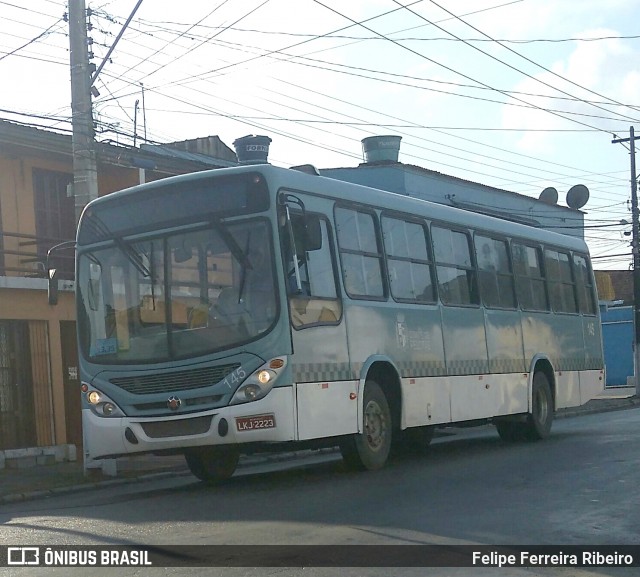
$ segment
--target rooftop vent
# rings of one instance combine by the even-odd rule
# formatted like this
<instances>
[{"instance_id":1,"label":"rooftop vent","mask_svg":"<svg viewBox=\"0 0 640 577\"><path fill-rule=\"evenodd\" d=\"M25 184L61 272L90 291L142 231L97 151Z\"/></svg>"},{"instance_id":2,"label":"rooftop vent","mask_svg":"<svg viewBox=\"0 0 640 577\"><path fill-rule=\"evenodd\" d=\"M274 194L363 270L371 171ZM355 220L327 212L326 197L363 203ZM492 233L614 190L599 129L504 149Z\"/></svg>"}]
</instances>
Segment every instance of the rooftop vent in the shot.
<instances>
[{"instance_id":1,"label":"rooftop vent","mask_svg":"<svg viewBox=\"0 0 640 577\"><path fill-rule=\"evenodd\" d=\"M264 164L268 162L269 145L272 141L271 137L260 135L248 135L237 139L233 142L238 160L239 164Z\"/></svg>"},{"instance_id":2,"label":"rooftop vent","mask_svg":"<svg viewBox=\"0 0 640 577\"><path fill-rule=\"evenodd\" d=\"M363 151L365 163L388 162L393 163L398 161L401 137L392 135L378 136L367 137L362 140Z\"/></svg>"}]
</instances>

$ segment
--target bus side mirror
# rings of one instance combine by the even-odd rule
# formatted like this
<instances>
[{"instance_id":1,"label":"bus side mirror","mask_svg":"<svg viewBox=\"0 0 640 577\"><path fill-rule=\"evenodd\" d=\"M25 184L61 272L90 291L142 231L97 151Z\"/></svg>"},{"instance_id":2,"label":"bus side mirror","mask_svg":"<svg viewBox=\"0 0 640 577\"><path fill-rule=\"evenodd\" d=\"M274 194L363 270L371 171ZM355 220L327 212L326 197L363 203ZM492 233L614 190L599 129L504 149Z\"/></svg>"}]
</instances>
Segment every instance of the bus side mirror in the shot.
<instances>
[{"instance_id":1,"label":"bus side mirror","mask_svg":"<svg viewBox=\"0 0 640 577\"><path fill-rule=\"evenodd\" d=\"M58 305L58 286L57 269L48 269L48 305Z\"/></svg>"},{"instance_id":2,"label":"bus side mirror","mask_svg":"<svg viewBox=\"0 0 640 577\"><path fill-rule=\"evenodd\" d=\"M314 251L322 248L322 232L320 223L320 219L318 215L306 215L305 220L305 251Z\"/></svg>"}]
</instances>

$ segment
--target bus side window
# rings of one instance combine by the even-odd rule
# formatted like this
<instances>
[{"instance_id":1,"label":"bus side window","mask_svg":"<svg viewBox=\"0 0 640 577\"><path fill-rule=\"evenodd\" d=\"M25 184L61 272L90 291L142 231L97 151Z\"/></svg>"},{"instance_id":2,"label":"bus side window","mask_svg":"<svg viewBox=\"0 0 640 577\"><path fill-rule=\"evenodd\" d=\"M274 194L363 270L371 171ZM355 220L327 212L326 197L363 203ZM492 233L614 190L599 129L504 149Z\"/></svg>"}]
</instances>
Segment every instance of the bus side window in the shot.
<instances>
[{"instance_id":1,"label":"bus side window","mask_svg":"<svg viewBox=\"0 0 640 577\"><path fill-rule=\"evenodd\" d=\"M447 229L437 226L432 226L432 239L434 250L439 293L444 304L451 305L479 305L479 298L476 271L472 260L469 235L464 232Z\"/></svg>"},{"instance_id":2,"label":"bus side window","mask_svg":"<svg viewBox=\"0 0 640 577\"><path fill-rule=\"evenodd\" d=\"M576 313L577 309L576 299L574 290L575 284L571 270L570 257L568 253L550 249L545 249L545 264L547 271L547 280L549 288L549 292L552 309L557 312Z\"/></svg>"},{"instance_id":3,"label":"bus side window","mask_svg":"<svg viewBox=\"0 0 640 577\"><path fill-rule=\"evenodd\" d=\"M382 274L382 252L377 231L375 215L371 212L339 207L335 208L335 217L342 270L345 288L350 297L374 300L386 300L385 286Z\"/></svg>"},{"instance_id":4,"label":"bus side window","mask_svg":"<svg viewBox=\"0 0 640 577\"><path fill-rule=\"evenodd\" d=\"M514 283L508 248L506 241L476 234L475 239L476 256L477 260L480 290L484 305L493 308L502 308L511 309L515 308L515 298Z\"/></svg>"},{"instance_id":5,"label":"bus side window","mask_svg":"<svg viewBox=\"0 0 640 577\"><path fill-rule=\"evenodd\" d=\"M541 252L540 248L526 245L514 242L512 246L513 262L516 281L516 292L520 306L525 310L535 310L544 311L549 309L545 281Z\"/></svg>"},{"instance_id":6,"label":"bus side window","mask_svg":"<svg viewBox=\"0 0 640 577\"><path fill-rule=\"evenodd\" d=\"M403 220L393 217L383 216L381 221L392 297L398 301L410 302L431 303L436 301L433 268L429 253L428 236L425 225L421 223Z\"/></svg>"},{"instance_id":7,"label":"bus side window","mask_svg":"<svg viewBox=\"0 0 640 577\"><path fill-rule=\"evenodd\" d=\"M578 296L579 309L582 314L595 315L596 311L593 281L588 261L583 255L574 255L574 267L576 278L576 285Z\"/></svg>"},{"instance_id":8,"label":"bus side window","mask_svg":"<svg viewBox=\"0 0 640 577\"><path fill-rule=\"evenodd\" d=\"M319 219L319 232L322 243L315 243L312 250L298 254L298 261L302 287L302 293L298 293L295 283L288 278L288 286L291 320L294 328L302 328L322 324L337 324L342 316L342 306L337 294L334 260L331 247L330 233L326 219ZM293 269L293 258L292 251L285 249L285 260L288 276ZM294 221L303 217L295 215ZM296 238L296 246L304 246L298 243Z\"/></svg>"}]
</instances>

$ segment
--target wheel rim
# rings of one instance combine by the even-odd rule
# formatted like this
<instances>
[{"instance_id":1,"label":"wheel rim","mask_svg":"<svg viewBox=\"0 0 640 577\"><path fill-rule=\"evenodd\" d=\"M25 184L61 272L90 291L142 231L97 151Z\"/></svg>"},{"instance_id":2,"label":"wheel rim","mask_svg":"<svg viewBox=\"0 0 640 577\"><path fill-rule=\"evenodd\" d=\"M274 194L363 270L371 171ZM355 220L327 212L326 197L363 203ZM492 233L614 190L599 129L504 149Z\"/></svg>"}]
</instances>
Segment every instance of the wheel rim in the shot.
<instances>
[{"instance_id":1,"label":"wheel rim","mask_svg":"<svg viewBox=\"0 0 640 577\"><path fill-rule=\"evenodd\" d=\"M377 451L384 445L387 434L387 419L381 406L376 401L370 401L367 405L365 411L365 421L364 426L367 443L372 450Z\"/></svg>"}]
</instances>

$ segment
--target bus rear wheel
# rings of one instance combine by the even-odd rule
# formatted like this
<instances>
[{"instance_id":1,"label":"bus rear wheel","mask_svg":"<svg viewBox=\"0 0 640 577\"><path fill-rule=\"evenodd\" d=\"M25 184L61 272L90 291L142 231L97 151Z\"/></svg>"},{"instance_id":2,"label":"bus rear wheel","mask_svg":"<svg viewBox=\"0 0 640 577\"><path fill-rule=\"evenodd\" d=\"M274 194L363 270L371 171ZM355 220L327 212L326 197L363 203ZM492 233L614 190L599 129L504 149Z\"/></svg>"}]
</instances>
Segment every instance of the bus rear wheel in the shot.
<instances>
[{"instance_id":1,"label":"bus rear wheel","mask_svg":"<svg viewBox=\"0 0 640 577\"><path fill-rule=\"evenodd\" d=\"M363 405L363 432L345 438L340 444L340 449L344 460L349 467L359 470L374 470L382 468L386 462L390 452L392 439L392 422L391 413L388 402L384 393L375 381L369 380L365 383Z\"/></svg>"},{"instance_id":2,"label":"bus rear wheel","mask_svg":"<svg viewBox=\"0 0 640 577\"><path fill-rule=\"evenodd\" d=\"M536 372L533 379L532 392L532 405L531 412L527 414L525 422L510 420L508 418L496 420L495 424L501 439L508 442L521 441L534 441L544 439L549 436L554 416L554 403L550 385L547 376L541 372Z\"/></svg>"},{"instance_id":3,"label":"bus rear wheel","mask_svg":"<svg viewBox=\"0 0 640 577\"><path fill-rule=\"evenodd\" d=\"M547 438L550 433L554 415L554 401L549 382L546 375L541 372L536 372L533 379L532 396L532 408L524 425L524 435L527 440L539 440Z\"/></svg>"},{"instance_id":4,"label":"bus rear wheel","mask_svg":"<svg viewBox=\"0 0 640 577\"><path fill-rule=\"evenodd\" d=\"M239 453L236 447L232 446L218 446L216 447L207 447L188 449L184 454L186 462L192 474L202 481L212 485L228 479L234 474L239 460Z\"/></svg>"}]
</instances>

